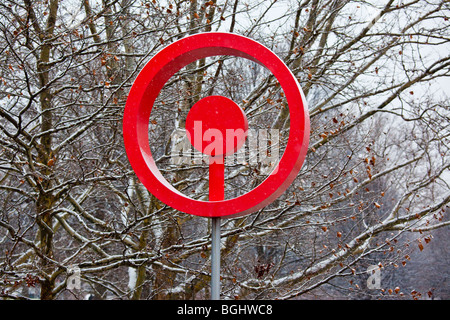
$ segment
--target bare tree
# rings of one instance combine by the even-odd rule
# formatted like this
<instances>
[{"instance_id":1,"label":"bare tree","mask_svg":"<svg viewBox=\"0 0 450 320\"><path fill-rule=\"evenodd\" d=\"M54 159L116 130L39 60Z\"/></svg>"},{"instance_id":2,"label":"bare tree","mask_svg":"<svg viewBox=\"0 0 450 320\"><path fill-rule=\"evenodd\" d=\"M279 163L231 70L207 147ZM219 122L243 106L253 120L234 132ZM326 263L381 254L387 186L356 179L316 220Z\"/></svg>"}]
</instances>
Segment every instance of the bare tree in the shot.
<instances>
[{"instance_id":1,"label":"bare tree","mask_svg":"<svg viewBox=\"0 0 450 320\"><path fill-rule=\"evenodd\" d=\"M159 50L182 37L200 32L220 31L237 33L258 40L280 56L298 79L308 101L311 120L311 141L305 165L291 187L275 202L252 215L222 221L222 295L226 298L255 299L289 299L307 297L400 297L394 288L366 289L367 267L375 264L382 270L395 270L407 263L412 246L425 250L434 228L449 228L445 212L450 199L449 174L449 116L448 95L442 88L450 76L448 1L378 1L321 0L287 1L136 1L132 0L74 1L51 0L34 2L6 0L0 4L0 94L1 104L0 199L1 297L29 299L31 287L44 299L82 299L87 292L101 299L196 299L209 297L210 261L210 220L180 213L163 204L145 189L129 167L122 140L122 116L129 89L142 66ZM213 94L228 96L243 107L257 138L247 140L242 159L229 159L226 170L226 193L229 198L248 192L270 174L270 165L260 160L270 155L282 154L289 134L289 108L277 80L264 68L242 58L217 56L197 61L176 72L159 95L150 121L149 134L159 169L171 184L190 197L205 200L208 192L207 165L189 149L183 154L189 161L175 162L173 152L179 142L176 133L183 132L184 120L190 107L201 98ZM79 268L81 288L70 288L73 266Z\"/></svg>"}]
</instances>

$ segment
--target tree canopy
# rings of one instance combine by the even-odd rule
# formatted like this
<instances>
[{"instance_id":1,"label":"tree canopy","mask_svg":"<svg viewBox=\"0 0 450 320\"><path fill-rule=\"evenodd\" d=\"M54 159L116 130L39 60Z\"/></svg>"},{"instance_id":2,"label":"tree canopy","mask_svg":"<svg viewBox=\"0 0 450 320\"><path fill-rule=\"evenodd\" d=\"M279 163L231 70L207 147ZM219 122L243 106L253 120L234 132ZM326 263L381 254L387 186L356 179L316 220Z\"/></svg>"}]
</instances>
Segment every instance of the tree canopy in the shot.
<instances>
[{"instance_id":1,"label":"tree canopy","mask_svg":"<svg viewBox=\"0 0 450 320\"><path fill-rule=\"evenodd\" d=\"M279 199L254 214L222 221L222 296L227 299L287 299L315 297L375 298L418 298L418 293L403 292L402 285L385 276L380 288L367 288L368 268L376 265L383 275L399 275L415 251L426 253L430 243L445 248L448 236L439 235L440 243L434 243L433 231L448 230L448 206L450 199L449 107L450 47L450 3L444 0L368 1L336 0L221 1L153 0L5 0L0 3L0 289L1 298L82 299L89 293L99 299L204 299L209 297L211 229L210 220L175 211L151 195L137 179L126 157L122 135L122 117L129 90L140 70L157 52L169 44L190 34L215 31L231 32L255 39L276 53L296 76L307 100L311 121L311 139L306 160L296 180ZM158 97L150 120L149 135L158 168L172 185L187 196L204 201L208 191L208 164L184 143L184 122L189 108L202 98L213 94L226 96L244 108L253 139L248 139L241 154L227 159L225 196L231 198L246 193L263 181L284 150L289 132L289 111L283 91L276 78L260 65L243 58L217 56L193 62L173 75ZM78 268L81 288L69 289L74 267Z\"/></svg>"}]
</instances>

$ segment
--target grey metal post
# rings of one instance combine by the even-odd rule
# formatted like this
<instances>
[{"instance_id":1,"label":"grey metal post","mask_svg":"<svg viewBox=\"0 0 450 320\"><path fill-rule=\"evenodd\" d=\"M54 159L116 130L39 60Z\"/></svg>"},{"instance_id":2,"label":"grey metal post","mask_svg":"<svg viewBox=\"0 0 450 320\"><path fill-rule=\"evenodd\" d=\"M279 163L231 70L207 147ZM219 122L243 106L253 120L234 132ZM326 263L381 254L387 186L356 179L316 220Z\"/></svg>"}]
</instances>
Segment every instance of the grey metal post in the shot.
<instances>
[{"instance_id":1,"label":"grey metal post","mask_svg":"<svg viewBox=\"0 0 450 320\"><path fill-rule=\"evenodd\" d=\"M221 225L221 217L212 218L212 237L211 260L211 269L212 267L211 276L211 300L220 300L220 247L221 229L220 231Z\"/></svg>"}]
</instances>

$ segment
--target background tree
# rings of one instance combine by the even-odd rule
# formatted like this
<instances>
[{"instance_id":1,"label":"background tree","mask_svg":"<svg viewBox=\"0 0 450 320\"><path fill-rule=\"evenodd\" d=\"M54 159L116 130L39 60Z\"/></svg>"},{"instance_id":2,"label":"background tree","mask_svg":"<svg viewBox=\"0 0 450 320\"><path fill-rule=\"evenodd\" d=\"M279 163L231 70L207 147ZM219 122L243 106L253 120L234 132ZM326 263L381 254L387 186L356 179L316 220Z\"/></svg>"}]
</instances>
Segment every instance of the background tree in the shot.
<instances>
[{"instance_id":1,"label":"background tree","mask_svg":"<svg viewBox=\"0 0 450 320\"><path fill-rule=\"evenodd\" d=\"M287 1L184 1L83 0L5 1L0 4L0 114L1 145L0 156L0 249L1 296L7 298L31 298L34 291L41 299L81 299L88 293L100 299L196 299L209 297L210 220L179 213L160 202L139 183L127 161L122 140L122 114L130 86L145 63L164 46L192 33L215 31L232 32L253 38L278 53L298 79L308 100L311 122L311 143L304 167L291 187L275 203L249 216L222 221L222 280L224 298L260 299L327 298L338 297L361 298L417 298L417 293L403 291L402 268L410 263L413 253L426 254L429 242L441 249L448 237L449 169L449 118L448 93L444 90L450 76L448 1L375 1L323 0ZM226 95L242 106L259 140L282 154L289 131L289 114L284 95L277 81L266 69L244 59L218 56L196 61L173 75L158 98L150 123L149 133L160 170L177 189L194 198L207 199L207 164L194 156L190 162L174 163L174 151L189 108L202 97L214 94ZM270 172L266 156L247 142L243 160L231 159L226 170L226 195L232 198L257 186ZM382 288L374 291L366 288L367 269L371 265L378 265L383 275ZM66 286L72 266L80 267L82 289L72 290ZM447 297L449 292L437 283L434 292ZM439 242L432 234L439 226ZM259 134L268 131L268 142ZM271 132L279 132L279 141Z\"/></svg>"}]
</instances>

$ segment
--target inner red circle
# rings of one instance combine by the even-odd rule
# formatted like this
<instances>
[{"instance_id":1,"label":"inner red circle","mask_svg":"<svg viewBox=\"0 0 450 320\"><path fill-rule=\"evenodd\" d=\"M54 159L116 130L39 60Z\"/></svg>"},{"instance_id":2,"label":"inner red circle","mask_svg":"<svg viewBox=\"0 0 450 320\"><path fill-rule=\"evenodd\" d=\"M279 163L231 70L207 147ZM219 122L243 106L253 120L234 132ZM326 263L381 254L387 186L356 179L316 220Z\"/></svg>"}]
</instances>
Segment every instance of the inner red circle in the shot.
<instances>
[{"instance_id":1,"label":"inner red circle","mask_svg":"<svg viewBox=\"0 0 450 320\"><path fill-rule=\"evenodd\" d=\"M194 104L187 115L185 128L189 139L194 148L203 153L211 156L230 155L237 151L244 143L247 135L248 125L247 119L243 110L234 102L230 99L222 96L208 96Z\"/></svg>"}]
</instances>

